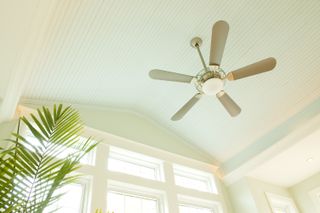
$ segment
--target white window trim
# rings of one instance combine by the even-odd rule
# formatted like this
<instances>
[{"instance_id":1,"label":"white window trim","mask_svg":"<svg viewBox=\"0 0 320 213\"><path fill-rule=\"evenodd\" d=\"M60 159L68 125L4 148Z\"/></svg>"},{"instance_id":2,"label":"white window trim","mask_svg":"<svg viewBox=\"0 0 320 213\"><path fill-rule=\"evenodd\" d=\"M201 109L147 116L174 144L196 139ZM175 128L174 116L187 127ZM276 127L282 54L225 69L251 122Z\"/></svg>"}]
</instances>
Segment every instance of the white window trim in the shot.
<instances>
[{"instance_id":1,"label":"white window trim","mask_svg":"<svg viewBox=\"0 0 320 213\"><path fill-rule=\"evenodd\" d=\"M317 211L318 212L320 212L320 187L316 188L310 191L309 194L310 197L314 204Z\"/></svg>"},{"instance_id":2,"label":"white window trim","mask_svg":"<svg viewBox=\"0 0 320 213\"><path fill-rule=\"evenodd\" d=\"M216 194L220 193L218 191L216 182L214 177L213 174L199 170L181 165L173 164L174 174L174 175L178 175L184 177L193 179L207 182L208 188L208 190L203 192ZM181 186L176 183L178 186L186 188L193 190L197 190L190 187L187 187ZM198 190L196 191L200 191L202 190Z\"/></svg>"},{"instance_id":3,"label":"white window trim","mask_svg":"<svg viewBox=\"0 0 320 213\"><path fill-rule=\"evenodd\" d=\"M151 168L149 169L154 169L155 173L155 179L153 180L165 182L164 181L163 161L159 159L158 159L145 155L120 148L112 146L110 146L109 151L108 158L119 160L125 162L132 163L142 167ZM141 176L136 175L140 178Z\"/></svg>"},{"instance_id":4,"label":"white window trim","mask_svg":"<svg viewBox=\"0 0 320 213\"><path fill-rule=\"evenodd\" d=\"M82 177L75 183L78 183L82 185L84 187L83 192L85 194L83 194L81 202L82 202L82 213L90 212L90 208L91 204L90 200L91 194L91 183L92 178L88 176L84 177Z\"/></svg>"},{"instance_id":5,"label":"white window trim","mask_svg":"<svg viewBox=\"0 0 320 213\"><path fill-rule=\"evenodd\" d=\"M87 154L88 160L88 162L78 162L82 165L89 165L93 166L95 165L96 153L96 146L91 152ZM29 134L33 134L32 133L25 124L21 123L20 130L19 129L19 134L26 138L27 137L33 138L36 139L36 137L32 135ZM82 134L79 138L79 140L86 140L91 136L84 134ZM97 142L93 139L91 139L91 141L92 143ZM37 125L36 124L32 122L31 124ZM62 158L58 158L56 159L60 159Z\"/></svg>"},{"instance_id":6,"label":"white window trim","mask_svg":"<svg viewBox=\"0 0 320 213\"><path fill-rule=\"evenodd\" d=\"M109 180L108 183L107 192L119 193L120 194L139 197L144 198L148 198L156 200L158 204L158 213L166 213L168 212L166 202L165 203L166 197L165 192L153 189L154 188L148 188L140 186L117 181Z\"/></svg>"},{"instance_id":7,"label":"white window trim","mask_svg":"<svg viewBox=\"0 0 320 213\"><path fill-rule=\"evenodd\" d=\"M76 181L76 182L70 184L77 184L81 185L82 188L83 186L83 193L81 197L81 203L80 210L81 208L81 213L85 213L90 212L90 193L90 187L91 189L90 182L90 178L88 177L81 177L81 178ZM76 175L80 173L75 173L72 175Z\"/></svg>"},{"instance_id":8,"label":"white window trim","mask_svg":"<svg viewBox=\"0 0 320 213\"><path fill-rule=\"evenodd\" d=\"M79 171L91 180L88 187L90 192L87 193L88 199L87 206L91 209L87 212L95 212L99 207L106 211L106 207L108 184L114 181L123 182L141 187L144 189L149 189L163 193L164 213L178 213L178 195L189 196L193 198L197 197L219 203L224 213L227 213L227 206L224 200L224 193L222 193L222 185L217 166L189 158L153 147L124 138L112 134L88 127L86 127L83 136L91 136L101 142L97 147L95 154L95 164L91 165L83 164ZM164 182L146 179L136 176L135 177L126 174L113 172L107 170L108 161L107 160L110 147L116 147L142 154L156 159L160 159L163 163ZM213 178L217 188L218 194L215 194L183 188L175 185L173 167L174 164L180 165L213 174ZM27 108L23 108L23 112L29 112Z\"/></svg>"},{"instance_id":9,"label":"white window trim","mask_svg":"<svg viewBox=\"0 0 320 213\"><path fill-rule=\"evenodd\" d=\"M221 213L223 212L221 203L216 201L200 199L198 198L179 194L178 197L178 203L179 205L192 206L196 207L212 209L214 212L215 213Z\"/></svg>"},{"instance_id":10,"label":"white window trim","mask_svg":"<svg viewBox=\"0 0 320 213\"><path fill-rule=\"evenodd\" d=\"M299 213L299 212L293 199L292 198L280 195L268 192L265 193L265 194L268 201L270 207L273 212L275 209L276 208L284 208L289 207L289 213Z\"/></svg>"},{"instance_id":11,"label":"white window trim","mask_svg":"<svg viewBox=\"0 0 320 213\"><path fill-rule=\"evenodd\" d=\"M70 184L81 184L83 187L83 194L81 198L81 213L84 213L91 212L92 182L92 175L86 172L81 171L80 167L80 171L72 172L71 176L72 175L84 175L75 182ZM89 162L84 163L80 162L79 163L80 165L84 167L88 166L89 167L93 167L95 166L96 154L96 147L88 154ZM37 138L28 134L32 132L29 132L28 127L24 124L23 123L20 127L19 134L25 136L32 137ZM85 133L80 136L84 138L86 138L91 137L87 134ZM56 160L60 160L60 158L55 158ZM94 142L94 139L92 139L92 142ZM6 145L9 146L9 144Z\"/></svg>"},{"instance_id":12,"label":"white window trim","mask_svg":"<svg viewBox=\"0 0 320 213\"><path fill-rule=\"evenodd\" d=\"M107 182L114 181L125 182L129 184L138 185L145 188L150 188L164 192L165 213L178 213L178 204L177 195L181 194L192 197L200 197L201 199L210 200L221 204L221 208L224 213L227 213L228 208L224 200L224 194L221 193L222 187L222 183L218 179L218 167L212 165L162 150L152 147L101 131L87 127L86 130L86 134L92 136L102 142L97 148L97 159L98 161L95 168L91 167L94 173L94 177L97 181L93 184L95 187L99 187L99 193L93 195L94 199L91 209L92 213L97 208L106 208L106 191L103 195L103 190L101 186L108 188L106 183L101 182L107 180ZM114 172L107 170L107 161L104 160L108 158L109 151L106 155L105 151L110 149L111 147L115 147L127 150L151 157L151 158L160 159L163 163L163 167L165 179L165 182L158 181L147 179L141 177L129 175L122 173ZM173 166L175 164L212 174L212 176L217 188L218 194L186 189L175 185L174 179Z\"/></svg>"}]
</instances>

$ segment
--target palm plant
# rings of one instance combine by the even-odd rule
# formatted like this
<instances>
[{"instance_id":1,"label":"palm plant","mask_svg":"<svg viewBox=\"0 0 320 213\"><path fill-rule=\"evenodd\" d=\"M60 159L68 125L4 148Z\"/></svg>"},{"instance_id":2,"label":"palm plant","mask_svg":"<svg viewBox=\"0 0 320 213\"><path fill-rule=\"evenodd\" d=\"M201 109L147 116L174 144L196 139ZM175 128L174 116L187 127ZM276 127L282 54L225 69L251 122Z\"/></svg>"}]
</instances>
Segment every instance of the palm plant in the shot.
<instances>
[{"instance_id":1,"label":"palm plant","mask_svg":"<svg viewBox=\"0 0 320 213\"><path fill-rule=\"evenodd\" d=\"M92 142L90 139L84 141L80 139L84 126L80 119L79 113L73 108L54 105L52 112L46 107L37 110L37 116L31 113L30 118L22 117L19 120L18 131L12 135L14 139L7 140L11 143L8 149L0 149L0 212L21 213L42 213L44 209L58 199L61 195L56 190L67 184L74 182L78 179L79 175L72 173L79 168L79 162L82 157L93 149L97 144ZM23 125L28 129L36 140L30 138L20 134L20 127ZM74 150L66 157L59 160L59 154L66 150Z\"/></svg>"}]
</instances>

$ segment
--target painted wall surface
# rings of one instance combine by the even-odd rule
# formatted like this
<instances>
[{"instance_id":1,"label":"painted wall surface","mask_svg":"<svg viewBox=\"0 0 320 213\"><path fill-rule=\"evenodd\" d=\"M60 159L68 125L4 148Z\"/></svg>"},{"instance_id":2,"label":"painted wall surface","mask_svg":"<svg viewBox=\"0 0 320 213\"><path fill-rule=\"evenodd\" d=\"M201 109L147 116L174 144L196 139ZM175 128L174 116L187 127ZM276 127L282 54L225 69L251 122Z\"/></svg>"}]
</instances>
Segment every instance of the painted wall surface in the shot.
<instances>
[{"instance_id":1,"label":"painted wall surface","mask_svg":"<svg viewBox=\"0 0 320 213\"><path fill-rule=\"evenodd\" d=\"M213 157L196 147L187 142L183 139L149 119L138 114L128 111L113 109L93 107L87 107L74 105L74 107L79 110L82 119L86 125L95 129L99 130L131 140L180 155L205 162L217 165L217 163ZM36 109L41 105L24 104L24 106Z\"/></svg>"},{"instance_id":2,"label":"painted wall surface","mask_svg":"<svg viewBox=\"0 0 320 213\"><path fill-rule=\"evenodd\" d=\"M302 213L316 213L317 211L315 206L309 194L309 192L316 188L320 188L320 172L311 177L293 186L289 189L295 199L298 206L298 207Z\"/></svg>"},{"instance_id":3,"label":"painted wall surface","mask_svg":"<svg viewBox=\"0 0 320 213\"><path fill-rule=\"evenodd\" d=\"M250 190L248 181L245 177L243 179L229 186L228 185L228 190L229 198L233 207L233 212L236 213L257 213L258 211L255 201Z\"/></svg>"},{"instance_id":4,"label":"painted wall surface","mask_svg":"<svg viewBox=\"0 0 320 213\"><path fill-rule=\"evenodd\" d=\"M251 178L247 178L249 185L250 190L255 201L259 213L272 213L272 210L269 204L265 193L267 192L278 195L288 197L292 197L288 189L278 186L255 179Z\"/></svg>"},{"instance_id":5,"label":"painted wall surface","mask_svg":"<svg viewBox=\"0 0 320 213\"><path fill-rule=\"evenodd\" d=\"M228 210L227 211L226 213L235 213L234 208L233 209L232 203L229 196L231 194L229 194L227 186L224 184L222 180L217 178L216 181L217 185L220 187L220 191L224 199L224 203L226 206L224 207Z\"/></svg>"},{"instance_id":6,"label":"painted wall surface","mask_svg":"<svg viewBox=\"0 0 320 213\"><path fill-rule=\"evenodd\" d=\"M270 207L265 193L267 192L287 197L292 197L288 189L251 178L246 177L228 187L229 197L233 206L235 213L272 213L272 209Z\"/></svg>"},{"instance_id":7,"label":"painted wall surface","mask_svg":"<svg viewBox=\"0 0 320 213\"><path fill-rule=\"evenodd\" d=\"M11 120L13 121L5 122L0 124L0 145L1 147L5 147L7 143L7 142L3 141L11 137L11 133L14 131L17 124L17 120Z\"/></svg>"}]
</instances>

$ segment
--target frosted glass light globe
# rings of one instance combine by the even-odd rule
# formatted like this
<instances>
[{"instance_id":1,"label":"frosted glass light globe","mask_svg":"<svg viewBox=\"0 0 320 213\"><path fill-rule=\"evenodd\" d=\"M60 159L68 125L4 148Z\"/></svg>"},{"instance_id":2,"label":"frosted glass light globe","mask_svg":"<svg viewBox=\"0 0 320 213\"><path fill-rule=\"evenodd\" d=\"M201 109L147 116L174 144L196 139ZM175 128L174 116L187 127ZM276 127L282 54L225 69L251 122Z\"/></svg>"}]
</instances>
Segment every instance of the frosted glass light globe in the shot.
<instances>
[{"instance_id":1,"label":"frosted glass light globe","mask_svg":"<svg viewBox=\"0 0 320 213\"><path fill-rule=\"evenodd\" d=\"M210 78L212 79L208 79L202 86L202 90L206 95L210 95L211 96L215 95L223 89L224 85L224 81L218 78Z\"/></svg>"}]
</instances>

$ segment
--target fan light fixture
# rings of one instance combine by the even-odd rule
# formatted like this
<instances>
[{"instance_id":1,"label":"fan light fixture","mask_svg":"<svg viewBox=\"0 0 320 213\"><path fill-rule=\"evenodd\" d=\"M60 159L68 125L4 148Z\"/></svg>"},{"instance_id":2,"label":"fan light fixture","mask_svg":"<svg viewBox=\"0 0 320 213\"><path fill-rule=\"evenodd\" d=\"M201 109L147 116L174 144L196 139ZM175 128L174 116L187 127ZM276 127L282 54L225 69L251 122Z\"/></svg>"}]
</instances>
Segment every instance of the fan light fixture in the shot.
<instances>
[{"instance_id":1,"label":"fan light fixture","mask_svg":"<svg viewBox=\"0 0 320 213\"><path fill-rule=\"evenodd\" d=\"M204 82L202 86L202 90L206 95L213 96L215 95L222 90L223 90L224 85L224 81L218 78L211 78Z\"/></svg>"}]
</instances>

